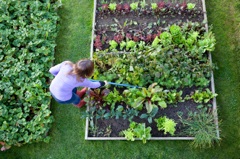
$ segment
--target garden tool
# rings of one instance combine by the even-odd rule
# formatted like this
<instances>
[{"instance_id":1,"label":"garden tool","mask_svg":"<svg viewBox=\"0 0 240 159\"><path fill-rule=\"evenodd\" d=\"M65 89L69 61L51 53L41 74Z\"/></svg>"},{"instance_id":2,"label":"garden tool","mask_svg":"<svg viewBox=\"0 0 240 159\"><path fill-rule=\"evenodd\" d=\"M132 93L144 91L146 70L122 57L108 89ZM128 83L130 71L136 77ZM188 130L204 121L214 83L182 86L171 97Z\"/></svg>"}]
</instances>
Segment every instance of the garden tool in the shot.
<instances>
[{"instance_id":1,"label":"garden tool","mask_svg":"<svg viewBox=\"0 0 240 159\"><path fill-rule=\"evenodd\" d=\"M108 84L113 85L126 87L137 88L142 88L140 86L136 86L127 84L118 84L120 83L109 82L107 81ZM100 82L98 80L94 80L90 79L90 81L96 82Z\"/></svg>"}]
</instances>

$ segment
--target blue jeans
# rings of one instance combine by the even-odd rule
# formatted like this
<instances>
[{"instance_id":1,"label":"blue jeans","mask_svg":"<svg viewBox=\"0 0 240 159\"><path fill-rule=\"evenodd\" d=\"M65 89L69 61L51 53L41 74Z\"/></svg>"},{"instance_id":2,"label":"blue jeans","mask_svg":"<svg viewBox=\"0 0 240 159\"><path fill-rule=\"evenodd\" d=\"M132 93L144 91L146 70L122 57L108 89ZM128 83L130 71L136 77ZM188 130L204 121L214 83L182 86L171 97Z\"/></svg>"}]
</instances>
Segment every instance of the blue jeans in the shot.
<instances>
[{"instance_id":1,"label":"blue jeans","mask_svg":"<svg viewBox=\"0 0 240 159\"><path fill-rule=\"evenodd\" d=\"M63 104L72 104L77 105L80 101L81 100L79 96L76 94L77 90L77 88L74 88L72 91L72 95L71 99L70 99L66 101L62 101L58 99L52 94L52 96L58 103Z\"/></svg>"}]
</instances>

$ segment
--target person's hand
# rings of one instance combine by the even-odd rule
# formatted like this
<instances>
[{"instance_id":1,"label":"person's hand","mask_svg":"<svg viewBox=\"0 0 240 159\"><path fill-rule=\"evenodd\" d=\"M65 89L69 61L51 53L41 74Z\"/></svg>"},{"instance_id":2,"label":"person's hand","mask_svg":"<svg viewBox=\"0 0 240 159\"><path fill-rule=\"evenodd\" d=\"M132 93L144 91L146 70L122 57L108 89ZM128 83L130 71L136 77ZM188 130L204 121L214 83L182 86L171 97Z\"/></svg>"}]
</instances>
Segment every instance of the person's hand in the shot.
<instances>
[{"instance_id":1,"label":"person's hand","mask_svg":"<svg viewBox=\"0 0 240 159\"><path fill-rule=\"evenodd\" d=\"M108 84L108 82L105 80L104 82L106 87Z\"/></svg>"}]
</instances>

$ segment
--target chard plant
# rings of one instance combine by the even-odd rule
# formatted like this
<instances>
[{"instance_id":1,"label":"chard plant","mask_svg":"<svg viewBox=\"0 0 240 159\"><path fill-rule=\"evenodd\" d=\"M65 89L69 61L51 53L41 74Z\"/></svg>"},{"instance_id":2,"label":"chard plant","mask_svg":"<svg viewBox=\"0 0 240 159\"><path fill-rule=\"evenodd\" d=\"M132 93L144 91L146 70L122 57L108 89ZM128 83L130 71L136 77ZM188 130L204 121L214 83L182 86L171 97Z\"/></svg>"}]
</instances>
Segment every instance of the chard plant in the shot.
<instances>
[{"instance_id":1,"label":"chard plant","mask_svg":"<svg viewBox=\"0 0 240 159\"><path fill-rule=\"evenodd\" d=\"M179 102L183 102L184 101L182 97L182 91L176 92L178 91L174 90L170 92L169 90L167 93L167 100L166 98L167 103L174 104L178 103Z\"/></svg>"},{"instance_id":2,"label":"chard plant","mask_svg":"<svg viewBox=\"0 0 240 159\"><path fill-rule=\"evenodd\" d=\"M170 119L165 116L163 117L161 117L153 120L157 123L157 126L159 131L163 130L164 131L164 135L165 134L169 133L173 136L176 130L176 128L175 128L177 124L173 119Z\"/></svg>"},{"instance_id":3,"label":"chard plant","mask_svg":"<svg viewBox=\"0 0 240 159\"><path fill-rule=\"evenodd\" d=\"M217 96L217 94L212 92L207 88L205 91L196 90L191 96L192 99L197 103L207 103L213 98Z\"/></svg>"},{"instance_id":4,"label":"chard plant","mask_svg":"<svg viewBox=\"0 0 240 159\"><path fill-rule=\"evenodd\" d=\"M157 83L153 83L147 88L137 89L133 89L125 90L123 93L128 99L127 103L132 107L141 110L144 105L148 113L152 112L153 108L159 106L162 108L166 108L167 106L166 102L164 100L164 94L163 89L158 86L157 87ZM156 101L157 105L155 103Z\"/></svg>"},{"instance_id":5,"label":"chard plant","mask_svg":"<svg viewBox=\"0 0 240 159\"><path fill-rule=\"evenodd\" d=\"M114 87L114 90L109 93L108 95L103 97L104 105L108 105L113 106L118 102L120 102L124 99L123 98L120 94L118 90Z\"/></svg>"},{"instance_id":6,"label":"chard plant","mask_svg":"<svg viewBox=\"0 0 240 159\"><path fill-rule=\"evenodd\" d=\"M136 138L138 138L143 141L144 144L147 143L145 142L151 138L151 127L147 127L146 128L145 123L141 123L131 122L128 129L126 130L124 130L120 133L124 135L126 139L131 141L135 141Z\"/></svg>"},{"instance_id":7,"label":"chard plant","mask_svg":"<svg viewBox=\"0 0 240 159\"><path fill-rule=\"evenodd\" d=\"M101 7L101 10L106 12L107 11L109 10L109 5L107 3L103 3Z\"/></svg>"},{"instance_id":8,"label":"chard plant","mask_svg":"<svg viewBox=\"0 0 240 159\"><path fill-rule=\"evenodd\" d=\"M99 108L100 107L104 106L104 99L103 101L104 96L107 96L110 92L110 90L109 89L105 89L101 90L100 88L96 89L91 89L86 92L87 95L88 93L88 96L84 98L87 103L90 104L93 102L95 105L95 106Z\"/></svg>"}]
</instances>

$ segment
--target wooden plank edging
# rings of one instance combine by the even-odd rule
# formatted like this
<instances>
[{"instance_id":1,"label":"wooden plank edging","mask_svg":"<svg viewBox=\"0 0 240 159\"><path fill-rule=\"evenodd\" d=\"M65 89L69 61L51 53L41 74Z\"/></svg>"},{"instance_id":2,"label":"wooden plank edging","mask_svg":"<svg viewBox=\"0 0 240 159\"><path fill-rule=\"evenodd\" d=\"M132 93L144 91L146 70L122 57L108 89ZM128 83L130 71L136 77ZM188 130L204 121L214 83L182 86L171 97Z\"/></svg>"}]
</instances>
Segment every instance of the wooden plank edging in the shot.
<instances>
[{"instance_id":1,"label":"wooden plank edging","mask_svg":"<svg viewBox=\"0 0 240 159\"><path fill-rule=\"evenodd\" d=\"M216 134L218 139L220 139L219 127L218 120L217 105L216 101L216 97L214 97L213 100L213 112L214 120L216 127ZM202 0L202 4L204 16L204 19L206 23L205 26L205 27L208 32L208 27L207 14L205 2L205 0ZM215 89L214 76L213 71L211 71L211 90L214 94L215 93ZM212 57L210 52L209 55L210 62L212 65Z\"/></svg>"}]
</instances>

